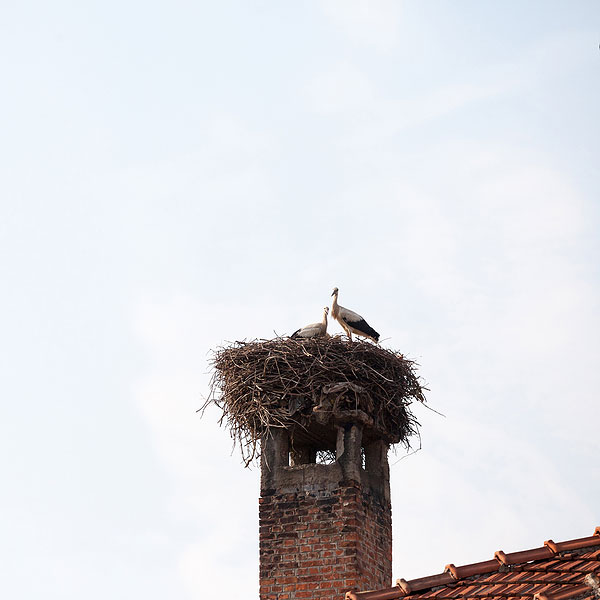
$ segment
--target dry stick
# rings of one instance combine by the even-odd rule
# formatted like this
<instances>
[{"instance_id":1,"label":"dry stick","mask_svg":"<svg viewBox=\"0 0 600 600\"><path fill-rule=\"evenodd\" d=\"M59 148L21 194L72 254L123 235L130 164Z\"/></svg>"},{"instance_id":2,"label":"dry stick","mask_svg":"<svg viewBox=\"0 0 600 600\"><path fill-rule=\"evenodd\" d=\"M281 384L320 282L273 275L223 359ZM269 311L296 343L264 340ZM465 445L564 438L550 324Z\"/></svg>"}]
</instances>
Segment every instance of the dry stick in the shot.
<instances>
[{"instance_id":1,"label":"dry stick","mask_svg":"<svg viewBox=\"0 0 600 600\"><path fill-rule=\"evenodd\" d=\"M293 421L302 427L309 422L315 400L324 384L342 381L357 382L371 391L368 395L352 394L351 401L355 408L364 407L382 427L394 436L399 435L402 442L408 446L408 436L418 432L418 423L407 408L414 399L424 403L424 389L415 373L415 364L397 353L362 342L345 342L335 338L322 338L313 340L296 341L279 339L269 341L239 342L214 352L213 367L215 371L210 381L211 391L208 402L212 401L224 410L220 423L226 423L234 440L241 444L243 454L252 459L257 453L257 445L261 434L273 427L288 427ZM286 397L304 397L314 399L295 419L290 419Z\"/></svg>"}]
</instances>

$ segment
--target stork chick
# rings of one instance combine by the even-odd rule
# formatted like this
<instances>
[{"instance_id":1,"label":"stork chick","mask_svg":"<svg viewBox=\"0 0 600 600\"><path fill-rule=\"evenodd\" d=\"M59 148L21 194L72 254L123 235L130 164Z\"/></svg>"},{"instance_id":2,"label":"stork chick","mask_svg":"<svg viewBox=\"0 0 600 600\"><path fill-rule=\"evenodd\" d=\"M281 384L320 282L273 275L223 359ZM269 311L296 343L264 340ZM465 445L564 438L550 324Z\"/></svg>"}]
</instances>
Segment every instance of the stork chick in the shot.
<instances>
[{"instance_id":1,"label":"stork chick","mask_svg":"<svg viewBox=\"0 0 600 600\"><path fill-rule=\"evenodd\" d=\"M327 316L329 312L329 307L324 307L324 310L322 322L310 324L303 327L294 332L291 336L291 338L296 339L304 339L323 336L326 335L327 327Z\"/></svg>"},{"instance_id":2,"label":"stork chick","mask_svg":"<svg viewBox=\"0 0 600 600\"><path fill-rule=\"evenodd\" d=\"M365 320L362 316L350 310L338 305L338 289L336 286L333 290L332 317L338 321L348 336L352 341L352 333L368 338L377 343L380 336Z\"/></svg>"}]
</instances>

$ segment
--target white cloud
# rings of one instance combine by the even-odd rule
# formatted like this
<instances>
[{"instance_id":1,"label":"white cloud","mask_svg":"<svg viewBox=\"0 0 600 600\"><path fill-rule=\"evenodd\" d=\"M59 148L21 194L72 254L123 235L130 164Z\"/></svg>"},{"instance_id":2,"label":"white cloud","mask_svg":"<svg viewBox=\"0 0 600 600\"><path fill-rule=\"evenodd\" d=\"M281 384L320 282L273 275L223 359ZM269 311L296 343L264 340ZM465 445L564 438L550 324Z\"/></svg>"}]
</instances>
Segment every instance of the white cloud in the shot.
<instances>
[{"instance_id":1,"label":"white cloud","mask_svg":"<svg viewBox=\"0 0 600 600\"><path fill-rule=\"evenodd\" d=\"M389 51L396 45L398 40L400 20L402 12L402 2L391 0L323 0L321 4L324 14L328 17L353 41L362 45L366 45L385 51Z\"/></svg>"},{"instance_id":2,"label":"white cloud","mask_svg":"<svg viewBox=\"0 0 600 600\"><path fill-rule=\"evenodd\" d=\"M324 65L323 71L313 75L304 88L308 108L318 114L326 115L335 121L344 123L346 128L339 144L341 148L350 148L363 152L369 148L379 148L399 133L409 128L414 128L450 114L458 110L511 93L522 84L522 76L514 65L498 65L493 68L477 74L469 82L446 84L430 89L407 90L405 94L391 96L386 92L387 85L378 81L356 64L348 62Z\"/></svg>"},{"instance_id":3,"label":"white cloud","mask_svg":"<svg viewBox=\"0 0 600 600\"><path fill-rule=\"evenodd\" d=\"M223 510L213 515L220 525L219 532L214 534L198 543L187 546L180 557L178 567L180 575L192 599L200 596L210 598L226 597L232 600L246 600L253 590L258 590L258 526L241 531L227 525L227 513ZM246 534L245 545L240 545L240 533ZM231 493L236 494L236 489L232 486ZM241 496L241 500L246 501L245 496Z\"/></svg>"},{"instance_id":4,"label":"white cloud","mask_svg":"<svg viewBox=\"0 0 600 600\"><path fill-rule=\"evenodd\" d=\"M409 579L441 572L449 562L458 565L490 559L496 550L515 551L539 546L551 535L559 535L566 528L572 536L591 534L597 516L594 512L595 503L581 497L578 490L570 488L566 473L557 469L552 458L544 453L537 440L516 439L504 425L475 421L463 414L459 419L433 420L428 431L428 439L435 437L434 446L392 466L392 498L394 509L394 576Z\"/></svg>"},{"instance_id":5,"label":"white cloud","mask_svg":"<svg viewBox=\"0 0 600 600\"><path fill-rule=\"evenodd\" d=\"M334 284L341 287L345 304L361 312L389 343L419 358L432 406L448 415L445 420L422 410L423 451L393 467L396 575L411 577L439 571L445 563L485 559L501 545L506 551L535 546L548 537L587 535L598 522L599 473L597 436L600 378L596 116L597 32L590 30L585 11L550 10L544 20L528 9L523 12L527 43L510 27L498 27L487 8L475 15L448 8L448 21L434 23L401 1L325 0L316 12L284 2L277 14L254 9L235 11L212 2L204 35L189 35L182 22L198 23L199 14L184 10L166 27L161 11L150 12L134 38L121 20L106 22L82 8L65 21L53 10L24 54L19 31L31 31L29 14L16 14L6 48L22 59L14 69L47 88L12 106L4 168L3 283L5 397L9 411L0 438L7 457L6 524L7 597L19 596L25 580L35 597L81 598L81 589L106 598L105 588L148 588L147 597L187 594L246 598L256 593L258 472L245 470L227 432L217 426L218 411L196 414L208 386L208 351L226 340L271 336L317 320ZM138 293L141 299L132 309L138 348L123 325L125 301ZM477 32L451 48L447 43L468 30ZM113 53L94 42L109 37ZM450 60L436 61L442 52L456 52ZM25 579L34 564L41 577Z\"/></svg>"},{"instance_id":6,"label":"white cloud","mask_svg":"<svg viewBox=\"0 0 600 600\"><path fill-rule=\"evenodd\" d=\"M210 596L228 586L227 597L242 599L248 590L256 588L256 552L258 472L243 469L238 452L231 454L232 444L227 432L217 426L218 412L209 409L202 420L196 412L208 391L208 350L221 341L228 328L223 326L229 313L228 307L207 306L198 303L184 293L161 302L142 300L135 310L137 332L150 358L150 370L138 382L135 388L136 403L151 432L157 455L169 473L172 486L169 510L173 521L188 532L181 540L178 567L182 583L194 598L201 589Z\"/></svg>"},{"instance_id":7,"label":"white cloud","mask_svg":"<svg viewBox=\"0 0 600 600\"><path fill-rule=\"evenodd\" d=\"M364 73L348 63L342 63L322 73L313 78L306 87L305 91L309 104L314 111L321 114L338 117L355 115L356 113L369 112L375 103L376 99L375 93L371 83Z\"/></svg>"},{"instance_id":8,"label":"white cloud","mask_svg":"<svg viewBox=\"0 0 600 600\"><path fill-rule=\"evenodd\" d=\"M305 87L309 109L345 122L346 128L340 148L352 147L362 152L367 148L380 147L382 141L386 141L408 128L415 128L463 109L499 98L509 98L517 94L526 95L532 103L537 102L534 91L547 80L556 76L557 70L566 71L582 60L589 42L588 36L580 33L559 35L540 41L524 50L518 60L493 63L472 72L463 73L449 84L441 77L443 83L428 85L407 86L402 93L389 92L389 82L380 78L376 71L367 71L359 61L324 65L323 71L315 74ZM372 22L362 16L363 11L371 12L372 4L367 2L346 3L342 1L333 0L323 6L330 6L330 13L341 23L345 23L355 38L372 35L374 43L387 44L397 34L399 3L383 3L372 10L385 23L380 31L375 24L379 22L378 18ZM386 30L395 31L394 36L381 32Z\"/></svg>"},{"instance_id":9,"label":"white cloud","mask_svg":"<svg viewBox=\"0 0 600 600\"><path fill-rule=\"evenodd\" d=\"M232 205L239 206L239 201L252 191L254 204L260 206L272 198L272 180L265 163L276 154L276 140L265 132L257 132L232 115L217 112L204 121L200 136L194 150L187 153L175 153L155 163L146 163L132 166L120 173L119 178L112 186L118 189L118 194L130 198L138 199L144 205L166 201L178 204L192 201L205 217L231 210ZM102 188L97 192L100 198L114 191Z\"/></svg>"},{"instance_id":10,"label":"white cloud","mask_svg":"<svg viewBox=\"0 0 600 600\"><path fill-rule=\"evenodd\" d=\"M411 578L440 571L447 562L462 563L486 559L501 546L508 551L536 546L552 532L554 521L572 531L595 519L588 496L581 492L587 478L593 449L577 439L593 439L598 410L590 383L598 352L592 332L599 327L594 304L598 289L583 278L577 262L589 207L573 183L540 152L494 140L446 139L404 159L402 174L397 171L399 152L392 134L464 107L516 90L529 70L498 65L472 82L441 87L407 99L388 99L365 72L347 61L316 74L304 90L312 111L355 124L337 139L345 174L337 189L345 210L336 216L334 231L354 231L368 213L377 225L378 236L330 254L320 265L300 264L292 280L299 289L336 277L326 285L343 285L344 278L359 287L354 274L361 271L361 285L379 292L368 296L383 321L383 337L421 343L423 374L431 385L430 403L448 415L446 420L424 421L424 450L392 467L395 534L395 575ZM207 351L225 340L285 333L315 318L302 301L250 296L223 306L204 303L196 296L185 294L156 301L146 299L136 308L139 335L152 358L152 368L136 387L138 404L154 438L156 451L174 479L170 513L198 531L197 540L181 542L178 574L191 593L199 588L218 594L227 580L240 582L234 589L255 589L258 473L244 471L226 433L216 426L216 411L200 422L193 418L206 380ZM406 300L423 303L440 329L428 322L406 322L397 307ZM252 153L227 127L219 127L227 140L218 155L227 163L230 148L241 148L240 164ZM571 469L555 449L558 443L568 443L577 464ZM234 198L249 183L242 176L224 196ZM227 174L215 163L217 186L229 186ZM376 316L364 296L358 308ZM364 7L344 17L346 28ZM565 410L565 398L576 398L577 405ZM564 373L585 372L580 382ZM222 495L235 482L235 496ZM227 524L214 516L228 514Z\"/></svg>"}]
</instances>

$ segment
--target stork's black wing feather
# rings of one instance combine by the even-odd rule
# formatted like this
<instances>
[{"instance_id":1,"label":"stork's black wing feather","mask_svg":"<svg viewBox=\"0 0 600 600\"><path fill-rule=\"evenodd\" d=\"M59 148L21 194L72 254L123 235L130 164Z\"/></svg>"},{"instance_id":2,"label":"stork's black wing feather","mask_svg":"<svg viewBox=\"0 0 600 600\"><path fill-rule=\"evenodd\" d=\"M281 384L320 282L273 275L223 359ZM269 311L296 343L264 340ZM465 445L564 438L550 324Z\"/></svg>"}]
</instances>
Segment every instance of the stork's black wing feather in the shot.
<instances>
[{"instance_id":1,"label":"stork's black wing feather","mask_svg":"<svg viewBox=\"0 0 600 600\"><path fill-rule=\"evenodd\" d=\"M372 338L377 342L378 342L380 336L365 320L361 318L360 320L354 321L344 320L351 329L356 330L358 336L362 333Z\"/></svg>"}]
</instances>

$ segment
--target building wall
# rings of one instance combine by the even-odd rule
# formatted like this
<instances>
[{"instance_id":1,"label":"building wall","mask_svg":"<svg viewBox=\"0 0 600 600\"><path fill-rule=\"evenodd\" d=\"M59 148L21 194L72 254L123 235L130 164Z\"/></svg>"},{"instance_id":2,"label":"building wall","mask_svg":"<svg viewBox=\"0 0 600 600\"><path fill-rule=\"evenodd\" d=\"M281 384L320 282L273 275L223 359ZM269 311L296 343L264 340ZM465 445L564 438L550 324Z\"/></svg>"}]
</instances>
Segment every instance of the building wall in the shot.
<instances>
[{"instance_id":1,"label":"building wall","mask_svg":"<svg viewBox=\"0 0 600 600\"><path fill-rule=\"evenodd\" d=\"M334 489L308 490L280 493L275 489L263 489L259 504L260 534L260 600L341 600L348 589L375 589L390 586L392 577L391 507L388 499L366 488L359 482L347 480L339 483Z\"/></svg>"}]
</instances>

